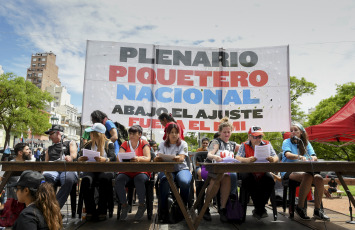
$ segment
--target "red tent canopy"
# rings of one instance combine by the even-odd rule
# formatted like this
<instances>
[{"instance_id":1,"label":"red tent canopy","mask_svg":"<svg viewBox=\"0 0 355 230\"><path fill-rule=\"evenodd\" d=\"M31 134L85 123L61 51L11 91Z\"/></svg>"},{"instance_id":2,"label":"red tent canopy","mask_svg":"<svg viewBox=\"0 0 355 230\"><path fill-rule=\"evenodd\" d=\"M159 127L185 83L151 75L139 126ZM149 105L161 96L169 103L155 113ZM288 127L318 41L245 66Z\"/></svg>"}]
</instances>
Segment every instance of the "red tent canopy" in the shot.
<instances>
[{"instance_id":1,"label":"red tent canopy","mask_svg":"<svg viewBox=\"0 0 355 230\"><path fill-rule=\"evenodd\" d=\"M322 123L318 125L311 126L306 129L308 136L310 141L321 142L355 142L355 96L349 102L336 113L331 117Z\"/></svg>"}]
</instances>

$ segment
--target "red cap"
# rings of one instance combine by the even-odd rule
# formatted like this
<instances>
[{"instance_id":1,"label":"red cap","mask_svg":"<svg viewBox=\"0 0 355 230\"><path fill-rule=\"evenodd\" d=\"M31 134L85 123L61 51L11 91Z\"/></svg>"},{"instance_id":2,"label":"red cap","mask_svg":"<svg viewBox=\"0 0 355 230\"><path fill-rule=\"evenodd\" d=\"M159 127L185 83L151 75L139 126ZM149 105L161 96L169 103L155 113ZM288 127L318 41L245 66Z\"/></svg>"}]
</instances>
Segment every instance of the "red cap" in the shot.
<instances>
[{"instance_id":1,"label":"red cap","mask_svg":"<svg viewBox=\"0 0 355 230\"><path fill-rule=\"evenodd\" d=\"M264 135L263 131L261 127L253 126L249 129L248 135L249 134L255 136L257 136Z\"/></svg>"}]
</instances>

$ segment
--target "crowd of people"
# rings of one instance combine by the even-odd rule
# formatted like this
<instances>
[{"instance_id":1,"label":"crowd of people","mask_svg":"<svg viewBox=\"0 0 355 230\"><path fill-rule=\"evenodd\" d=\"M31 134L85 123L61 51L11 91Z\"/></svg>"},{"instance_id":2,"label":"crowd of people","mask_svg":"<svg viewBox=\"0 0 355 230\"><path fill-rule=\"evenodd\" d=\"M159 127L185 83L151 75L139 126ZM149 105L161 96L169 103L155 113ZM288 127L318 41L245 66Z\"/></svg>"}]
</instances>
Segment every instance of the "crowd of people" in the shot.
<instances>
[{"instance_id":1,"label":"crowd of people","mask_svg":"<svg viewBox=\"0 0 355 230\"><path fill-rule=\"evenodd\" d=\"M141 220L146 210L146 183L151 176L151 172L83 172L79 175L75 172L68 172L46 171L41 173L32 171L24 171L20 177L10 177L7 188L7 196L15 198L26 205L12 229L23 229L26 224L26 229L60 229L62 225L62 218L60 210L67 200L71 190L81 178L81 190L87 214L85 218L89 221L102 221L106 219L108 206L108 197L113 195L112 179L115 179L114 191L121 206L120 220L126 220L131 207L128 203L125 187L131 180L134 184L138 199L138 208L134 220ZM153 140L148 141L143 136L142 126L134 125L128 129L128 140L120 142L117 128L104 112L97 110L91 113L92 126L86 129L83 137L84 143L79 152L75 142L63 140L63 127L59 125L54 125L46 132L53 144L45 152L45 161L89 161L88 157L83 154L84 150L89 150L99 153L93 160L97 163L118 161L119 154L135 152L135 156L130 159L131 162L161 162L167 159L166 155L170 155L173 161L178 162L172 175L179 189L184 205L187 206L189 196L191 191L190 186L192 178L188 163L188 145L184 138L182 127L177 123L171 115L164 113L158 117L164 129L164 136L162 141L159 145ZM300 160L317 161L317 157L307 137L307 133L301 124L295 122L291 126L291 136L282 143L282 158L280 160L270 142L263 139L265 135L261 127L253 126L249 128L247 141L239 144L230 140L233 129L232 124L226 116L219 123L218 131L212 141L207 138L202 139L200 148L195 152L207 151L207 162L222 162L227 159L235 159L242 163L253 163L258 160L255 155L255 148L264 147L268 153L268 157L263 160L269 163L280 162L292 162ZM253 216L259 220L268 216L265 206L269 200L275 182L272 175L267 172L253 173L240 173L230 172L223 175L221 180L217 180L217 175L207 171L205 167L197 165L197 172L199 179L205 180L210 177L210 183L207 188L207 194L211 194L213 185L217 185L219 192L219 213L221 222L228 222L226 206L229 195L237 193L237 180L241 180L250 195L254 205ZM323 179L318 172L295 172L289 173L281 172L282 178L294 180L300 182L299 201L295 209L296 214L304 220L310 220L305 207L304 202L311 186L315 186L315 201L314 218L328 221L329 217L324 212L321 205L324 189ZM170 192L170 186L164 172L160 172L157 177L159 184L158 198L160 202L160 218L164 223L169 221L168 197ZM20 143L15 146L16 158L12 161L24 161L31 158L31 152L26 143ZM204 220L212 220L208 209L204 215ZM98 187L97 205L95 201L95 187ZM27 221L32 223L34 228L28 228ZM58 192L53 189L60 185ZM39 158L38 151L35 158Z\"/></svg>"}]
</instances>

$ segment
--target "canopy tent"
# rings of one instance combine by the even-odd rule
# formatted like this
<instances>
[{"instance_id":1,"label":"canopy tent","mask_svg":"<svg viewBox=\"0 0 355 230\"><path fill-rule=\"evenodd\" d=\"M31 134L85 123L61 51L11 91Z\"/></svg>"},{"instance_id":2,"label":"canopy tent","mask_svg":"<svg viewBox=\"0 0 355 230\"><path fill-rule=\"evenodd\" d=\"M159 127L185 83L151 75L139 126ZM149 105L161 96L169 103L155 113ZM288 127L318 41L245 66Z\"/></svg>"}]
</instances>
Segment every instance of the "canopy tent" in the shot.
<instances>
[{"instance_id":1,"label":"canopy tent","mask_svg":"<svg viewBox=\"0 0 355 230\"><path fill-rule=\"evenodd\" d=\"M355 96L349 102L336 113L331 117L322 123L318 125L311 126L306 128L307 133L310 141L319 142L348 142L339 146L347 145L355 143Z\"/></svg>"}]
</instances>

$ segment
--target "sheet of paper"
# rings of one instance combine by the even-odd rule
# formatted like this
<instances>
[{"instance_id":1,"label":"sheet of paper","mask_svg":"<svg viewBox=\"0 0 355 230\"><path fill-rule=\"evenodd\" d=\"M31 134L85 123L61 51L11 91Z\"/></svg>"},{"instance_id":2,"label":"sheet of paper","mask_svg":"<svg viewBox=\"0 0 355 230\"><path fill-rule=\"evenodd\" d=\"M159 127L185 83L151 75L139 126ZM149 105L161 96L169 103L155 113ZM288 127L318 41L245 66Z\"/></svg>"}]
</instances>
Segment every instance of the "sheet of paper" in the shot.
<instances>
[{"instance_id":1,"label":"sheet of paper","mask_svg":"<svg viewBox=\"0 0 355 230\"><path fill-rule=\"evenodd\" d=\"M170 155L159 153L158 152L158 156L162 158L164 162L172 162L175 157L175 155Z\"/></svg>"},{"instance_id":2,"label":"sheet of paper","mask_svg":"<svg viewBox=\"0 0 355 230\"><path fill-rule=\"evenodd\" d=\"M90 162L94 162L97 161L93 158L96 157L100 156L100 152L95 151L87 149L83 149L83 156L89 157L88 158L88 160L86 161Z\"/></svg>"},{"instance_id":3,"label":"sheet of paper","mask_svg":"<svg viewBox=\"0 0 355 230\"><path fill-rule=\"evenodd\" d=\"M261 146L255 146L254 158L255 157L258 159L254 162L269 162L265 159L270 156L270 145L265 145Z\"/></svg>"},{"instance_id":4,"label":"sheet of paper","mask_svg":"<svg viewBox=\"0 0 355 230\"><path fill-rule=\"evenodd\" d=\"M217 162L220 163L240 163L238 160L230 156L228 156L222 159L224 160L221 162Z\"/></svg>"},{"instance_id":5,"label":"sheet of paper","mask_svg":"<svg viewBox=\"0 0 355 230\"><path fill-rule=\"evenodd\" d=\"M130 161L130 159L134 158L136 156L135 152L127 152L123 153L118 153L119 161L120 162L125 162Z\"/></svg>"}]
</instances>

